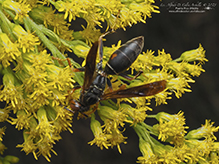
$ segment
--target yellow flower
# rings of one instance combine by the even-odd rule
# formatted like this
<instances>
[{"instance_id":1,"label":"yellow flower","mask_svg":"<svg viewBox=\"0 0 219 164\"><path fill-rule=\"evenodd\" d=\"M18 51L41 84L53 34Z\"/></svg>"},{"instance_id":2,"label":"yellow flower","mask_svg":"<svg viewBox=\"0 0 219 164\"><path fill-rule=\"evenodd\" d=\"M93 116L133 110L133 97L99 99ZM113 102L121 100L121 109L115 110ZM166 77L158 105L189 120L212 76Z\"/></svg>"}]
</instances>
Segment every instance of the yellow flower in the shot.
<instances>
[{"instance_id":1,"label":"yellow flower","mask_svg":"<svg viewBox=\"0 0 219 164\"><path fill-rule=\"evenodd\" d=\"M203 138L207 139L216 140L216 136L215 138L214 133L218 131L219 127L219 126L217 127L213 126L214 122L210 122L210 120L205 120L205 125L201 125L203 126L195 130L190 131L186 136L187 139L199 139Z\"/></svg>"},{"instance_id":2,"label":"yellow flower","mask_svg":"<svg viewBox=\"0 0 219 164\"><path fill-rule=\"evenodd\" d=\"M145 70L147 71L152 70L153 66L160 66L153 60L155 60L154 51L150 50L146 50L148 51L142 53L142 55L140 54L137 59L136 62L133 63L131 67L132 68L138 70L143 69L141 70Z\"/></svg>"},{"instance_id":3,"label":"yellow flower","mask_svg":"<svg viewBox=\"0 0 219 164\"><path fill-rule=\"evenodd\" d=\"M184 140L184 136L187 132L184 130L189 128L186 126L185 125L185 119L183 116L183 112L180 111L178 114L174 115L166 114L168 113L161 112L156 115L156 119L159 121L159 125L155 126L154 128L158 130L159 132L158 140L159 139L162 141L170 140L170 143L172 143L176 145L180 145L182 144Z\"/></svg>"},{"instance_id":4,"label":"yellow flower","mask_svg":"<svg viewBox=\"0 0 219 164\"><path fill-rule=\"evenodd\" d=\"M25 106L25 101L23 97L22 88L21 86L17 86L17 87L13 85L8 83L9 84L6 84L4 88L0 92L0 101L6 101L8 104L10 101L11 105L11 109L16 110L14 111L21 109Z\"/></svg>"},{"instance_id":5,"label":"yellow flower","mask_svg":"<svg viewBox=\"0 0 219 164\"><path fill-rule=\"evenodd\" d=\"M205 57L205 51L201 45L200 43L199 46L197 49L193 50L187 51L181 54L180 59L188 62L199 61L202 63L206 61L208 61Z\"/></svg>"},{"instance_id":6,"label":"yellow flower","mask_svg":"<svg viewBox=\"0 0 219 164\"><path fill-rule=\"evenodd\" d=\"M147 115L146 112L148 109L146 107L142 107L135 109L137 108L132 108L132 107L126 104L123 103L119 106L124 109L124 111L133 121L134 122L130 125L134 125L140 122L143 122L145 119Z\"/></svg>"},{"instance_id":7,"label":"yellow flower","mask_svg":"<svg viewBox=\"0 0 219 164\"><path fill-rule=\"evenodd\" d=\"M102 135L96 135L100 137L99 138L94 138L96 139L92 141L92 145L95 142L97 142L97 139L101 140L102 142L104 141L105 145L113 147L116 146L120 154L121 153L121 149L119 145L119 144L124 143L126 143L125 140L128 137L124 137L120 131L119 129L120 125L122 128L124 125L124 121L132 123L132 121L127 120L126 116L128 116L121 111L117 111L110 108L104 106L104 108L98 111L99 115L104 122L104 125L101 127L105 127L104 128L103 132L105 135L102 134L102 129L99 128L99 130L95 128L98 133ZM105 143L107 140L107 144Z\"/></svg>"},{"instance_id":8,"label":"yellow flower","mask_svg":"<svg viewBox=\"0 0 219 164\"><path fill-rule=\"evenodd\" d=\"M109 1L98 1L100 2L95 5L99 6L106 7L102 9L104 11L101 11L106 18L110 18L113 13L114 15L118 14L119 10L120 9L125 6L121 1L113 0ZM109 25L114 25L112 24L111 24Z\"/></svg>"},{"instance_id":9,"label":"yellow flower","mask_svg":"<svg viewBox=\"0 0 219 164\"><path fill-rule=\"evenodd\" d=\"M179 98L181 97L183 93L187 92L191 92L191 90L186 88L186 87L190 88L190 84L189 86L188 82L194 82L194 80L189 79L191 80L189 80L184 77L176 77L178 78L173 78L169 80L167 84L167 88L175 93L176 97Z\"/></svg>"},{"instance_id":10,"label":"yellow flower","mask_svg":"<svg viewBox=\"0 0 219 164\"><path fill-rule=\"evenodd\" d=\"M150 101L152 97L151 96L149 97L145 98L147 97L135 97L125 100L127 99L121 99L130 103L135 103L138 109L139 108L143 107L147 110L151 110L152 112L152 109L148 106L150 105Z\"/></svg>"},{"instance_id":11,"label":"yellow flower","mask_svg":"<svg viewBox=\"0 0 219 164\"><path fill-rule=\"evenodd\" d=\"M49 88L44 85L41 86L35 87L34 92L29 95L28 96L29 100L28 98L29 103L31 103L32 111L33 112L41 106L46 105L47 105L51 102L49 102L50 97L52 97L52 91L48 89ZM34 102L31 102L32 101Z\"/></svg>"},{"instance_id":12,"label":"yellow flower","mask_svg":"<svg viewBox=\"0 0 219 164\"><path fill-rule=\"evenodd\" d=\"M192 64L186 63L185 62L184 67L186 71L187 72L193 76L198 76L202 73L200 72L204 72L206 71L202 68L202 64L201 63L195 64L197 63Z\"/></svg>"},{"instance_id":13,"label":"yellow flower","mask_svg":"<svg viewBox=\"0 0 219 164\"><path fill-rule=\"evenodd\" d=\"M75 18L80 16L78 15L82 13L86 14L87 13L86 10L88 7L92 7L93 4L91 2L87 1L83 1L85 0L81 1L75 1L69 2L71 1L67 2L69 1L66 2L58 1L55 3L55 7L57 8L59 12L63 12L63 11L65 12L64 19L66 19L68 17L69 22L72 22L70 21L77 19Z\"/></svg>"},{"instance_id":14,"label":"yellow flower","mask_svg":"<svg viewBox=\"0 0 219 164\"><path fill-rule=\"evenodd\" d=\"M165 53L165 51L163 48L162 51L158 50L158 55L159 56L155 57L155 63L158 63L160 65L164 65L172 61L171 55L169 53Z\"/></svg>"},{"instance_id":15,"label":"yellow flower","mask_svg":"<svg viewBox=\"0 0 219 164\"><path fill-rule=\"evenodd\" d=\"M43 139L44 137L47 138L53 142L52 139L53 141L52 134L54 133L55 127L52 125L51 124L48 120L46 112L46 110L42 107L41 106L37 112L37 118L39 121L39 123L37 127L36 128L36 129Z\"/></svg>"},{"instance_id":16,"label":"yellow flower","mask_svg":"<svg viewBox=\"0 0 219 164\"><path fill-rule=\"evenodd\" d=\"M100 122L96 120L94 114L93 116L92 114L91 119L90 127L92 131L95 138L93 138L95 139L87 143L91 145L95 144L102 150L104 146L107 150L109 148L107 147L111 144L109 144L107 134L103 133L102 128Z\"/></svg>"},{"instance_id":17,"label":"yellow flower","mask_svg":"<svg viewBox=\"0 0 219 164\"><path fill-rule=\"evenodd\" d=\"M47 73L44 71L35 70L29 63L24 62L23 64L24 68L25 71L21 73L29 75L29 77L25 77L24 81L23 82L25 87L25 91L28 92L33 92L33 89L36 87L41 87L39 86L45 87L46 83L46 79Z\"/></svg>"},{"instance_id":18,"label":"yellow flower","mask_svg":"<svg viewBox=\"0 0 219 164\"><path fill-rule=\"evenodd\" d=\"M200 157L195 151L192 151L194 150L190 148L186 145L185 144L181 145L177 147L172 148L167 151L166 152L166 153L161 154L161 156L159 160L160 161L166 163L171 163L171 162L175 163L179 163L179 164L183 162L188 163L197 163L195 162L199 161ZM166 147L168 147L167 145Z\"/></svg>"},{"instance_id":19,"label":"yellow flower","mask_svg":"<svg viewBox=\"0 0 219 164\"><path fill-rule=\"evenodd\" d=\"M50 139L46 138L44 138L39 142L37 144L38 152L36 153L34 152L35 155L34 155L37 160L37 156L43 155L47 160L48 161L50 162L51 155L50 152L51 151L56 155L58 154L52 149L53 147L53 143L51 143Z\"/></svg>"},{"instance_id":20,"label":"yellow flower","mask_svg":"<svg viewBox=\"0 0 219 164\"><path fill-rule=\"evenodd\" d=\"M217 152L218 154L219 150L219 142L214 142L213 145L213 150Z\"/></svg>"},{"instance_id":21,"label":"yellow flower","mask_svg":"<svg viewBox=\"0 0 219 164\"><path fill-rule=\"evenodd\" d=\"M19 21L23 21L23 17L28 17L28 12L31 10L29 5L28 3L27 5L25 0L23 1L16 2L9 0L5 0L5 2L4 0L2 4L3 8L5 8L13 11L17 14L16 15L14 19L16 20L18 19Z\"/></svg>"},{"instance_id":22,"label":"yellow flower","mask_svg":"<svg viewBox=\"0 0 219 164\"><path fill-rule=\"evenodd\" d=\"M126 137L124 137L121 132L117 130L113 130L112 132L111 130L111 133L108 138L111 148L114 148L112 147L117 146L117 148L120 154L122 153L120 146L121 142L122 143L126 144L128 142L124 141L128 138Z\"/></svg>"},{"instance_id":23,"label":"yellow flower","mask_svg":"<svg viewBox=\"0 0 219 164\"><path fill-rule=\"evenodd\" d=\"M79 32L84 39L85 39L86 43L86 44L91 45L93 45L91 44L98 40L101 34L100 30L95 28L96 27L88 26L85 28L82 24L82 28L84 29L83 31L79 31Z\"/></svg>"},{"instance_id":24,"label":"yellow flower","mask_svg":"<svg viewBox=\"0 0 219 164\"><path fill-rule=\"evenodd\" d=\"M77 44L73 47L73 49L74 53L79 57L85 58L89 51L89 46L86 46L83 44L84 45L80 44L81 42Z\"/></svg>"},{"instance_id":25,"label":"yellow flower","mask_svg":"<svg viewBox=\"0 0 219 164\"><path fill-rule=\"evenodd\" d=\"M18 41L18 47L21 48L23 53L24 53L28 52L33 51L35 50L35 46L40 44L39 40L40 39L32 34L34 33L26 32L21 26L17 25L14 25L13 32L18 38L17 43Z\"/></svg>"},{"instance_id":26,"label":"yellow flower","mask_svg":"<svg viewBox=\"0 0 219 164\"><path fill-rule=\"evenodd\" d=\"M210 140L202 140L204 141L189 139L191 140L186 140L186 144L190 150L191 154L193 155L193 159L191 161L193 160L193 162L196 161L200 160L201 161L208 161L205 158L209 156L212 151L214 151L213 147L214 143L214 141Z\"/></svg>"},{"instance_id":27,"label":"yellow flower","mask_svg":"<svg viewBox=\"0 0 219 164\"><path fill-rule=\"evenodd\" d=\"M106 131L108 133L112 133L113 130L116 130L119 134L119 130L118 129L120 126L123 127L125 123L123 122L127 122L131 123L133 122L129 120L128 121L127 116L122 109L119 109L118 111L106 106L102 106L100 111L99 109L98 112L98 113L100 117L104 122L105 123L104 126L105 127L104 131Z\"/></svg>"},{"instance_id":28,"label":"yellow flower","mask_svg":"<svg viewBox=\"0 0 219 164\"><path fill-rule=\"evenodd\" d=\"M17 125L15 126L18 130L22 130L23 128L27 129L30 128L29 121L30 123L30 118L31 114L29 112L28 114L23 110L19 110L17 113L17 117L16 119L12 118L10 118L11 120L7 122L9 122L13 125Z\"/></svg>"},{"instance_id":29,"label":"yellow flower","mask_svg":"<svg viewBox=\"0 0 219 164\"><path fill-rule=\"evenodd\" d=\"M69 27L71 24L64 20L64 15L58 13L57 14L55 9L54 11L51 7L38 5L36 8L32 9L31 16L35 18L37 20L42 20L46 28L53 28L53 31L57 34L58 34L60 38L67 40L72 40L73 38L72 33L73 35L73 30L69 30Z\"/></svg>"},{"instance_id":30,"label":"yellow flower","mask_svg":"<svg viewBox=\"0 0 219 164\"><path fill-rule=\"evenodd\" d=\"M18 144L16 147L22 148L22 151L25 151L26 154L28 154L32 152L33 152L33 154L36 160L37 158L35 151L37 150L37 147L33 140L33 136L29 135L27 130L25 130L24 132L23 130L24 143L22 144Z\"/></svg>"},{"instance_id":31,"label":"yellow flower","mask_svg":"<svg viewBox=\"0 0 219 164\"><path fill-rule=\"evenodd\" d=\"M210 157L210 163L215 164L219 163L219 161L218 154L215 152L211 152Z\"/></svg>"},{"instance_id":32,"label":"yellow flower","mask_svg":"<svg viewBox=\"0 0 219 164\"><path fill-rule=\"evenodd\" d=\"M67 130L72 133L73 133L72 128L71 130L72 124L71 126L72 122L72 118L73 119L72 115L73 115L72 113L67 111L68 110L63 110L63 107L58 105L54 107L50 106L46 106L45 108L47 113L47 116L48 120L51 120L51 124L53 124L55 128L54 129L54 133L58 134L63 131Z\"/></svg>"},{"instance_id":33,"label":"yellow flower","mask_svg":"<svg viewBox=\"0 0 219 164\"><path fill-rule=\"evenodd\" d=\"M166 64L167 68L174 72L177 76L185 77L185 78L189 77L189 74L186 72L185 67L185 66L189 66L187 64L189 63L184 62L184 61L180 63L179 63L175 61L172 61Z\"/></svg>"},{"instance_id":34,"label":"yellow flower","mask_svg":"<svg viewBox=\"0 0 219 164\"><path fill-rule=\"evenodd\" d=\"M33 53L25 54L24 57L24 59L28 60L31 64L32 62L32 67L38 71L45 71L48 64L52 63L51 57L49 53L48 55L46 50L43 50L45 51L41 51L39 54Z\"/></svg>"},{"instance_id":35,"label":"yellow flower","mask_svg":"<svg viewBox=\"0 0 219 164\"><path fill-rule=\"evenodd\" d=\"M52 149L55 142L53 141L57 141L61 139L61 135L60 137L58 133L57 135L55 129L56 127L50 122L49 122L47 117L46 110L41 107L40 107L38 111L37 112L37 117L39 121L39 123L37 127L36 126L36 130L39 136L40 137L38 142L36 143L39 150L36 155L41 155L41 154L49 161L50 161L48 157L51 157L50 152L51 151L55 154L56 154L54 150Z\"/></svg>"},{"instance_id":36,"label":"yellow flower","mask_svg":"<svg viewBox=\"0 0 219 164\"><path fill-rule=\"evenodd\" d=\"M141 137L139 140L139 148L143 156L136 158L138 159L137 163L141 163L144 164L144 163L146 164L150 159L154 159L156 156L153 152L151 145L147 142L145 142Z\"/></svg>"},{"instance_id":37,"label":"yellow flower","mask_svg":"<svg viewBox=\"0 0 219 164\"><path fill-rule=\"evenodd\" d=\"M60 91L66 91L67 88L73 88L73 87L72 83L76 82L72 79L73 74L72 76L72 70L68 67L62 69L56 66L52 65L48 65L47 67L47 71L49 72L47 79L48 77L48 86L52 86L51 87L56 89Z\"/></svg>"},{"instance_id":38,"label":"yellow flower","mask_svg":"<svg viewBox=\"0 0 219 164\"><path fill-rule=\"evenodd\" d=\"M4 87L1 91L0 89L0 101L6 101L7 104L11 103L11 109L15 112L25 107L25 101L23 97L22 87L18 82L13 72L9 71L11 70L7 68L5 70L4 68L5 75L4 73L3 80Z\"/></svg>"},{"instance_id":39,"label":"yellow flower","mask_svg":"<svg viewBox=\"0 0 219 164\"><path fill-rule=\"evenodd\" d=\"M5 108L4 109L0 109L0 122L3 122L7 120L9 116L10 110L9 110Z\"/></svg>"},{"instance_id":40,"label":"yellow flower","mask_svg":"<svg viewBox=\"0 0 219 164\"><path fill-rule=\"evenodd\" d=\"M167 104L166 100L169 99L171 99L171 97L167 97L172 94L168 92L162 92L160 93L155 95L154 98L155 96L156 106L163 104Z\"/></svg>"},{"instance_id":41,"label":"yellow flower","mask_svg":"<svg viewBox=\"0 0 219 164\"><path fill-rule=\"evenodd\" d=\"M145 76L144 83L149 83L162 80L165 79L170 79L172 75L167 73L168 72L164 69L160 70L161 69L157 69L155 70L151 71L153 72L143 73L144 78Z\"/></svg>"},{"instance_id":42,"label":"yellow flower","mask_svg":"<svg viewBox=\"0 0 219 164\"><path fill-rule=\"evenodd\" d=\"M119 24L124 30L126 26L132 26L132 24L137 24L137 22L141 22L145 23L146 16L147 17L151 17L151 13L153 12L158 13L160 12L157 10L155 10L159 7L152 5L153 1L145 1L138 4L135 2L131 1L131 2L127 7L123 7L120 11L120 20Z\"/></svg>"},{"instance_id":43,"label":"yellow flower","mask_svg":"<svg viewBox=\"0 0 219 164\"><path fill-rule=\"evenodd\" d=\"M6 127L2 127L1 129L0 127L0 141L3 141L2 137L3 139L3 135L5 135L5 133Z\"/></svg>"},{"instance_id":44,"label":"yellow flower","mask_svg":"<svg viewBox=\"0 0 219 164\"><path fill-rule=\"evenodd\" d=\"M16 60L21 54L21 53L18 48L18 45L14 43L13 44L9 38L8 38L7 34L3 33L0 33L0 50L1 54L0 56L0 60L2 63L4 67L5 67L9 66L11 61Z\"/></svg>"}]
</instances>

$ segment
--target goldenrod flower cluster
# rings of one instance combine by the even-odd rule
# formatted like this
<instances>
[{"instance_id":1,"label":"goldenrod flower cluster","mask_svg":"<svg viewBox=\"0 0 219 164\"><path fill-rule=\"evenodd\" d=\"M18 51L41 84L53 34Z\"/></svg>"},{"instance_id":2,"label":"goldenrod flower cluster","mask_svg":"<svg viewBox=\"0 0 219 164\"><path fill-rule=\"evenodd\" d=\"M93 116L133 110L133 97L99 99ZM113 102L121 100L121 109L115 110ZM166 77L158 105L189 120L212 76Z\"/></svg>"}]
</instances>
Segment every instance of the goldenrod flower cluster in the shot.
<instances>
[{"instance_id":1,"label":"goldenrod flower cluster","mask_svg":"<svg viewBox=\"0 0 219 164\"><path fill-rule=\"evenodd\" d=\"M85 58L92 43L98 40L103 21L107 23L107 30L111 28L125 28L139 22L145 23L146 18L151 16L152 12L159 13L157 6L153 5L154 0L139 0L135 1L125 0L112 0L108 1L102 0L31 0L0 0L0 72L3 76L3 84L0 89L0 101L6 104L4 108L0 110L0 122L7 121L23 132L24 143L16 145L27 154L32 153L36 159L42 155L50 162L51 152L56 153L53 149L53 145L61 139L60 132L68 130L72 133L72 113L65 109L69 108L69 99L77 100L81 94L79 90L72 92L73 87L77 85L83 85L83 72L73 72L73 68L82 67L76 62L70 59L72 67L68 64L65 53L69 51L80 57ZM187 132L188 126L185 126L185 119L182 111L174 115L163 112L153 115L146 115L147 110L152 110L149 106L153 98L157 105L166 104L173 94L179 99L185 92L191 92L189 83L194 83L193 77L198 76L205 71L201 66L206 62L205 51L200 43L198 48L182 53L178 59L172 59L170 54L159 49L157 54L151 50L142 53L130 68L132 73L143 69L142 75L131 82L119 76L110 76L114 91L119 89L121 85L125 84L127 88L166 79L166 89L156 95L140 98L125 98L114 101L110 100L102 101L95 113L87 111L90 121L90 127L95 138L88 144L96 145L102 149L116 146L121 154L120 144L127 143L127 137L123 135L125 123L129 124L135 131L139 137L139 146L142 156L138 158L137 163L151 164L156 163L219 163L219 145L214 134L218 130L209 119L201 128ZM104 47L104 53L103 66L107 62L111 54L120 47L121 41L110 47ZM83 31L74 31L69 29L71 22L73 26L76 18L83 18L86 22L86 26L81 24ZM147 125L143 121L149 117L158 120L157 125ZM17 162L17 158L7 156L3 159L10 163ZM1 128L0 133L0 142L3 135L6 128ZM5 148L1 141L1 155ZM95 117L97 115L102 120L103 124ZM78 118L84 117L79 112ZM105 92L109 92L107 87Z\"/></svg>"}]
</instances>

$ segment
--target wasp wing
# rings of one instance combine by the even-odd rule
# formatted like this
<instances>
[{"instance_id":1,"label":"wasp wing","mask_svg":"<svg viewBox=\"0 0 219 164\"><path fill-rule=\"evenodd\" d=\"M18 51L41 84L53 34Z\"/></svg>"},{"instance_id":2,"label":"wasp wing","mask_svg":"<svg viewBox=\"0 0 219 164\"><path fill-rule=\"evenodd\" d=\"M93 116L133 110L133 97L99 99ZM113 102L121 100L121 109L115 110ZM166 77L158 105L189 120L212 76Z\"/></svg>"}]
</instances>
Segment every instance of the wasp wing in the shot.
<instances>
[{"instance_id":1,"label":"wasp wing","mask_svg":"<svg viewBox=\"0 0 219 164\"><path fill-rule=\"evenodd\" d=\"M162 91L166 88L166 80L160 80L162 81L157 81L155 82L142 85L126 89L114 91L103 95L101 98L101 100L112 99L122 98L139 97L151 96L156 94Z\"/></svg>"},{"instance_id":2,"label":"wasp wing","mask_svg":"<svg viewBox=\"0 0 219 164\"><path fill-rule=\"evenodd\" d=\"M85 72L84 81L82 89L82 93L89 88L93 80L94 73L96 68L96 61L98 46L98 42L95 42L90 49L88 54L86 58Z\"/></svg>"}]
</instances>

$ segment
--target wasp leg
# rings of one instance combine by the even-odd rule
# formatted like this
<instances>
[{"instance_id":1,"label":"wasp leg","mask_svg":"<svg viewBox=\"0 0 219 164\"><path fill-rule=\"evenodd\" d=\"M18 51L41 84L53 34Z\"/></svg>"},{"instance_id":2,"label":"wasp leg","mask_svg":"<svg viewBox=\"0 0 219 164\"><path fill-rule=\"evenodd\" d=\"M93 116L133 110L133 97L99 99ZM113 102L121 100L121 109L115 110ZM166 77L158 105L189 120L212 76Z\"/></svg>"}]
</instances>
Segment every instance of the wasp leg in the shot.
<instances>
[{"instance_id":1,"label":"wasp leg","mask_svg":"<svg viewBox=\"0 0 219 164\"><path fill-rule=\"evenodd\" d=\"M74 115L74 113L79 111L80 109L80 107L79 107L77 102L73 100L69 102L72 104L70 105L72 109L73 109L75 110L70 110L70 109L64 106L65 109L73 113ZM81 113L82 115L87 118L88 116L88 115L82 112ZM78 117L79 117L79 116L78 115Z\"/></svg>"},{"instance_id":2,"label":"wasp leg","mask_svg":"<svg viewBox=\"0 0 219 164\"><path fill-rule=\"evenodd\" d=\"M104 70L102 69L103 55L103 37L104 37L109 34L114 32L113 28L112 30L108 31L104 33L100 36L98 41L99 53L99 63L97 65L97 69L100 70Z\"/></svg>"},{"instance_id":3,"label":"wasp leg","mask_svg":"<svg viewBox=\"0 0 219 164\"><path fill-rule=\"evenodd\" d=\"M114 24L111 29L112 30L109 30L102 34L99 38L98 43L99 49L99 53L100 63L99 61L98 65L100 68L100 70L102 70L102 66L103 52L103 40L102 42L104 36L105 37L107 35L115 32L115 29L114 29L118 19L120 13L120 9L117 15L116 20Z\"/></svg>"},{"instance_id":4,"label":"wasp leg","mask_svg":"<svg viewBox=\"0 0 219 164\"><path fill-rule=\"evenodd\" d=\"M131 77L123 73L119 73L119 76L121 76L125 78L126 79L131 81L135 79L143 73L144 72L140 70L134 77Z\"/></svg>"},{"instance_id":5,"label":"wasp leg","mask_svg":"<svg viewBox=\"0 0 219 164\"><path fill-rule=\"evenodd\" d=\"M107 84L109 88L110 92L112 92L113 91L112 84L109 78L107 78Z\"/></svg>"},{"instance_id":6,"label":"wasp leg","mask_svg":"<svg viewBox=\"0 0 219 164\"><path fill-rule=\"evenodd\" d=\"M80 67L82 68L75 68L71 70L74 72L84 72L85 71L85 67Z\"/></svg>"},{"instance_id":7,"label":"wasp leg","mask_svg":"<svg viewBox=\"0 0 219 164\"><path fill-rule=\"evenodd\" d=\"M74 111L70 109L65 106L64 105L64 110L65 108L68 112L69 111L74 114L75 112Z\"/></svg>"},{"instance_id":8,"label":"wasp leg","mask_svg":"<svg viewBox=\"0 0 219 164\"><path fill-rule=\"evenodd\" d=\"M81 115L78 115L78 118L84 118L82 117L88 118L88 116L95 112L97 110L98 106L99 103L95 104L94 108L91 108L93 109L85 112L80 112Z\"/></svg>"},{"instance_id":9,"label":"wasp leg","mask_svg":"<svg viewBox=\"0 0 219 164\"><path fill-rule=\"evenodd\" d=\"M85 67L77 68L73 68L71 63L70 58L62 59L56 57L52 57L53 60L57 60L59 63L59 64L64 66L64 64L62 62L67 60L69 67L73 69L71 70L74 72L84 72L85 71Z\"/></svg>"},{"instance_id":10,"label":"wasp leg","mask_svg":"<svg viewBox=\"0 0 219 164\"><path fill-rule=\"evenodd\" d=\"M74 114L75 114L75 111L72 110L61 104L59 106L63 107L64 109Z\"/></svg>"},{"instance_id":11,"label":"wasp leg","mask_svg":"<svg viewBox=\"0 0 219 164\"><path fill-rule=\"evenodd\" d=\"M88 118L88 115L82 112L83 113L79 113L81 114L86 118ZM83 117L78 115L78 118L83 118Z\"/></svg>"},{"instance_id":12,"label":"wasp leg","mask_svg":"<svg viewBox=\"0 0 219 164\"><path fill-rule=\"evenodd\" d=\"M67 61L69 66L72 67L72 65L70 59L71 58L61 59L57 57L53 57L52 55L52 59L55 60L56 60L60 63L59 64L64 66L63 60L64 61L68 60Z\"/></svg>"},{"instance_id":13,"label":"wasp leg","mask_svg":"<svg viewBox=\"0 0 219 164\"><path fill-rule=\"evenodd\" d=\"M68 91L69 96L70 95L74 93L75 91L76 90L81 88L81 86L74 86L72 90L70 91Z\"/></svg>"},{"instance_id":14,"label":"wasp leg","mask_svg":"<svg viewBox=\"0 0 219 164\"><path fill-rule=\"evenodd\" d=\"M117 21L120 13L120 9L117 14L116 20L113 26L112 26L111 30L109 30L104 33L100 36L98 40L99 54L99 58L100 60L98 64L97 63L97 68L98 70L102 70L102 66L103 54L103 38L107 35L115 32L115 28L114 30L116 23L117 25Z\"/></svg>"}]
</instances>

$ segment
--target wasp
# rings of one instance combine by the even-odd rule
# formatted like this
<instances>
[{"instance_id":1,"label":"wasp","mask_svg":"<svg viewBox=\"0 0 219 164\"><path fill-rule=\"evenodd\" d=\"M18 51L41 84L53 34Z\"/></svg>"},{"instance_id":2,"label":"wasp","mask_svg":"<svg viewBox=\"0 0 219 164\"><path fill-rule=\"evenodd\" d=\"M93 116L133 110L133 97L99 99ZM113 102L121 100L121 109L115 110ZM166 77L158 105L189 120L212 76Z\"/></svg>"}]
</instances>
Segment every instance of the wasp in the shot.
<instances>
[{"instance_id":1,"label":"wasp","mask_svg":"<svg viewBox=\"0 0 219 164\"><path fill-rule=\"evenodd\" d=\"M166 81L164 80L158 81L151 83L138 86L126 89L120 89L113 92L112 85L110 79L106 76L111 75L118 75L123 77L129 80L132 80L138 77L143 71L139 71L134 77L130 77L124 73L132 64L137 58L141 52L143 48L144 44L144 37L142 36L137 37L130 40L124 44L111 55L103 70L102 64L103 60L103 43L102 38L110 32L108 32L99 37L98 41L95 42L90 49L86 58L86 62L85 67L79 68L74 69L75 72L81 71L85 71L84 82L82 87L75 87L81 89L79 100L70 100L70 106L72 112L79 112L86 116L85 112L89 110L91 105L97 104L99 102L103 100L112 99L122 98L139 97L149 96L154 95L162 91L166 88ZM110 92L105 94L104 92L106 85L108 85ZM96 58L99 51L99 61L96 65Z\"/></svg>"}]
</instances>

